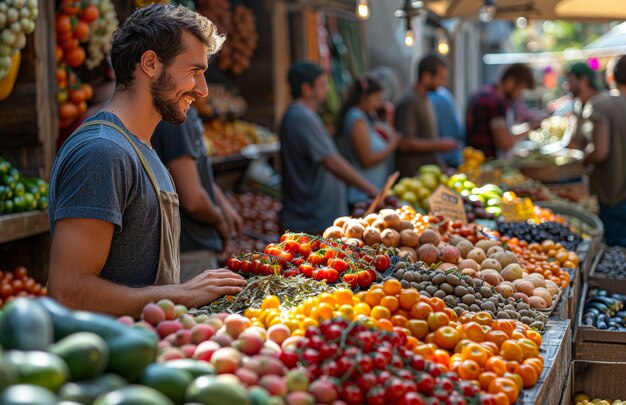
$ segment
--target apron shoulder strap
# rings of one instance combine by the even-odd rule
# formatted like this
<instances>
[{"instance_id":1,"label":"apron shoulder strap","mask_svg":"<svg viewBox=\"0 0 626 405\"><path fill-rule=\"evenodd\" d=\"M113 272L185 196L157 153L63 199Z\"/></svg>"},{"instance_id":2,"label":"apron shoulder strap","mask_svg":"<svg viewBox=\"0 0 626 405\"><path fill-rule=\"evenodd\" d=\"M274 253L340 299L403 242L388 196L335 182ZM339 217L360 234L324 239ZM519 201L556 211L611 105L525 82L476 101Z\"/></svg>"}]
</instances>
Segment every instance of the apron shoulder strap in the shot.
<instances>
[{"instance_id":1,"label":"apron shoulder strap","mask_svg":"<svg viewBox=\"0 0 626 405\"><path fill-rule=\"evenodd\" d=\"M116 130L125 137L130 144L132 146L141 162L141 163L151 182L158 195L160 188L153 171L144 156L139 149L135 143L128 135L125 130L118 125L109 121L103 120L93 120L88 122L84 123L76 129L72 135L73 136L84 131L84 129L91 126L100 125L104 125L112 128Z\"/></svg>"}]
</instances>

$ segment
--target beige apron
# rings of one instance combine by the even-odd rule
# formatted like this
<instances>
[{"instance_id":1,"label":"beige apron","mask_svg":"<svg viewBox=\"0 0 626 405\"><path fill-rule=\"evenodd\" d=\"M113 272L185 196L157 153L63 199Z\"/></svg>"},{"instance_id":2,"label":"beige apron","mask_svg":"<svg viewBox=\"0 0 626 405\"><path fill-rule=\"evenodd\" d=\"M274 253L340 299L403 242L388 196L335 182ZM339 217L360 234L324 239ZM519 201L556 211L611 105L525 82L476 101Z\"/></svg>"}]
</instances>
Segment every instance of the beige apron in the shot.
<instances>
[{"instance_id":1,"label":"beige apron","mask_svg":"<svg viewBox=\"0 0 626 405\"><path fill-rule=\"evenodd\" d=\"M122 128L115 124L108 121L100 120L94 120L81 125L72 135L77 134L87 127L97 125L104 125L115 129L123 135L131 145L137 154L145 171L151 182L159 201L160 215L161 220L160 229L161 234L160 239L160 250L157 274L154 283L156 285L161 285L178 284L180 280L180 224L179 203L178 194L161 190L154 174L150 166L144 156L136 145ZM173 184L173 180L170 175Z\"/></svg>"}]
</instances>

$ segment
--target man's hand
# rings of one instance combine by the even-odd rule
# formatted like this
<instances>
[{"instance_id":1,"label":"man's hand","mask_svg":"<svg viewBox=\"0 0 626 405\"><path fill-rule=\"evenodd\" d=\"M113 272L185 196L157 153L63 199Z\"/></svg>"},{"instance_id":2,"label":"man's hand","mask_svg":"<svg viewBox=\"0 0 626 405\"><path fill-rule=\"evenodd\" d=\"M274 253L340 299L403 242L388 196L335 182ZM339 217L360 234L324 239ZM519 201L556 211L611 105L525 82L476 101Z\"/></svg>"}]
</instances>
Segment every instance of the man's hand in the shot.
<instances>
[{"instance_id":1,"label":"man's hand","mask_svg":"<svg viewBox=\"0 0 626 405\"><path fill-rule=\"evenodd\" d=\"M181 285L180 284L181 294L179 301L189 308L200 307L214 301L224 295L234 295L239 293L246 284L246 282L244 278L226 269L217 269L213 270L207 270Z\"/></svg>"},{"instance_id":2,"label":"man's hand","mask_svg":"<svg viewBox=\"0 0 626 405\"><path fill-rule=\"evenodd\" d=\"M456 149L460 147L460 144L455 140L451 138L441 138L439 141L439 145L441 149L442 152L448 152Z\"/></svg>"},{"instance_id":3,"label":"man's hand","mask_svg":"<svg viewBox=\"0 0 626 405\"><path fill-rule=\"evenodd\" d=\"M244 228L244 223L242 217L229 205L225 205L227 206L222 206L222 210L230 231L230 235L235 237L242 235Z\"/></svg>"}]
</instances>

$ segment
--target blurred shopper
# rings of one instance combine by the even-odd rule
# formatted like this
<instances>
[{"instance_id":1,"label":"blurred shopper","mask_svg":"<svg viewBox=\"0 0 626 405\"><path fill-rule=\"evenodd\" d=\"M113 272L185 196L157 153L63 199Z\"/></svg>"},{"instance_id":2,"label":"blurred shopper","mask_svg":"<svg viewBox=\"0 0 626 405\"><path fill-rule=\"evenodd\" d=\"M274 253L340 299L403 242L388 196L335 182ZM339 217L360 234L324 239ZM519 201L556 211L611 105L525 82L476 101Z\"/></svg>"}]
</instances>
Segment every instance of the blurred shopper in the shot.
<instances>
[{"instance_id":1,"label":"blurred shopper","mask_svg":"<svg viewBox=\"0 0 626 405\"><path fill-rule=\"evenodd\" d=\"M606 242L609 246L618 245L626 247L626 181L626 56L622 56L617 62L613 71L613 78L615 82L615 91L609 96L594 103L590 117L593 127L592 135L593 149L585 158L585 163L593 165L590 181L591 190L598 198L600 205L600 217L604 225Z\"/></svg>"},{"instance_id":2,"label":"blurred shopper","mask_svg":"<svg viewBox=\"0 0 626 405\"><path fill-rule=\"evenodd\" d=\"M448 152L457 148L459 143L449 138L443 139L438 138L437 119L432 105L427 93L447 84L448 68L444 60L435 55L428 55L421 60L418 67L418 81L410 91L400 102L396 108L395 117L397 129L401 135L401 139L396 156L396 167L400 172L401 177L414 176L422 165L437 164L445 168L445 163L436 155L441 152Z\"/></svg>"},{"instance_id":3,"label":"blurred shopper","mask_svg":"<svg viewBox=\"0 0 626 405\"><path fill-rule=\"evenodd\" d=\"M460 118L457 112L453 95L446 87L442 86L436 89L438 90L428 92L428 97L432 105L435 112L439 138L443 139L448 138L458 141L459 147L452 151L440 154L441 158L447 166L458 167L461 163L462 158L461 154L461 150L465 142L465 132Z\"/></svg>"},{"instance_id":4,"label":"blurred shopper","mask_svg":"<svg viewBox=\"0 0 626 405\"><path fill-rule=\"evenodd\" d=\"M346 183L364 192L369 197L375 196L378 190L366 179L344 158L340 155L331 137L319 116L318 112L326 99L329 89L326 75L320 66L308 61L298 61L291 67L288 76L294 102L290 105L283 118L280 127L282 175L283 176L282 195L283 209L280 215L281 227L286 230L320 234L333 223L334 219L348 214Z\"/></svg>"},{"instance_id":5,"label":"blurred shopper","mask_svg":"<svg viewBox=\"0 0 626 405\"><path fill-rule=\"evenodd\" d=\"M386 139L377 131L373 118L382 104L383 98L382 87L375 79L364 77L354 81L342 106L338 117L336 141L340 152L359 172L378 189L382 188L393 167L392 155L399 142L399 137L394 133L387 133L388 139ZM348 203L351 205L367 199L366 193L354 187L348 187Z\"/></svg>"},{"instance_id":6,"label":"blurred shopper","mask_svg":"<svg viewBox=\"0 0 626 405\"><path fill-rule=\"evenodd\" d=\"M593 110L592 104L608 97L607 93L601 91L601 86L595 72L591 68L588 64L580 62L572 65L567 74L567 81L569 89L574 99L573 108L573 112L576 118L576 131L575 136L572 140L571 147L583 150L591 141L593 125L589 122L589 116Z\"/></svg>"},{"instance_id":7,"label":"blurred shopper","mask_svg":"<svg viewBox=\"0 0 626 405\"><path fill-rule=\"evenodd\" d=\"M519 98L524 89L533 89L535 84L531 70L524 64L514 64L506 69L498 83L485 86L473 95L468 105L466 117L467 144L482 151L487 158L503 157L519 141L526 138L528 130L512 131L514 110L510 108L513 102Z\"/></svg>"},{"instance_id":8,"label":"blurred shopper","mask_svg":"<svg viewBox=\"0 0 626 405\"><path fill-rule=\"evenodd\" d=\"M222 251L230 238L241 234L243 230L243 220L233 208L220 188L215 184L211 161L203 141L203 124L195 108L190 105L186 121L182 124L176 125L162 120L157 126L151 140L152 146L168 169L173 179L180 202L181 231L180 238L180 279L183 283L208 269L218 268L217 254Z\"/></svg>"}]
</instances>

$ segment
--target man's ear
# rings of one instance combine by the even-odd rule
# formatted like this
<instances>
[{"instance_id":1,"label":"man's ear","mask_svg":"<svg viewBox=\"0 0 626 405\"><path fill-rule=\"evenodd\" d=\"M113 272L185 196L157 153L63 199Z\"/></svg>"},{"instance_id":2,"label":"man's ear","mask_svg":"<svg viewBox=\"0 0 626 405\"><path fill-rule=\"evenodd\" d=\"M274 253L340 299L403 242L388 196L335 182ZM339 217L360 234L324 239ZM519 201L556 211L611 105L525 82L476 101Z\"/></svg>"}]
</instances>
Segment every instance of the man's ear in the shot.
<instances>
[{"instance_id":1,"label":"man's ear","mask_svg":"<svg viewBox=\"0 0 626 405\"><path fill-rule=\"evenodd\" d=\"M309 82L303 82L301 86L301 95L305 98L309 95L310 95L312 88L311 84L307 83Z\"/></svg>"},{"instance_id":2,"label":"man's ear","mask_svg":"<svg viewBox=\"0 0 626 405\"><path fill-rule=\"evenodd\" d=\"M140 68L146 76L153 79L159 77L161 73L163 65L160 61L156 53L152 50L148 50L142 54L139 64Z\"/></svg>"}]
</instances>

